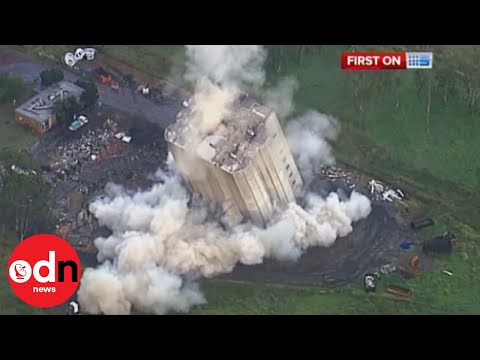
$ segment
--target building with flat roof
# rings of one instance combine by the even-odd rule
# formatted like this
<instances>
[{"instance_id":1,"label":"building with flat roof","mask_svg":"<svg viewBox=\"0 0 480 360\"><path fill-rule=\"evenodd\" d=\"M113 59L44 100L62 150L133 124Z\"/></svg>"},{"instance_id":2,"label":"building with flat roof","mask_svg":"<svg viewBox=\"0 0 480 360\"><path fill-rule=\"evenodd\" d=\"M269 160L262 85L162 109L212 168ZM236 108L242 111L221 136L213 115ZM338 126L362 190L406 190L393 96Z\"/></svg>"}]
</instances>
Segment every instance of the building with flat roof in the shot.
<instances>
[{"instance_id":1,"label":"building with flat roof","mask_svg":"<svg viewBox=\"0 0 480 360\"><path fill-rule=\"evenodd\" d=\"M15 110L15 121L20 124L31 127L35 131L40 134L44 133L56 125L57 121L55 114L53 112L53 105L57 102L68 97L74 97L79 99L84 90L84 89L68 81L60 81L37 94Z\"/></svg>"},{"instance_id":2,"label":"building with flat roof","mask_svg":"<svg viewBox=\"0 0 480 360\"><path fill-rule=\"evenodd\" d=\"M205 199L221 204L230 222L237 223L247 217L260 226L265 226L277 210L287 207L289 203L295 202L295 195L302 186L302 180L275 112L268 108L259 104L256 100L244 94L234 103L230 112L218 124L215 129L204 133L192 125L191 120L195 115L191 106L181 111L177 117L177 121L165 130L165 136L177 167L193 192L199 194Z\"/></svg>"}]
</instances>

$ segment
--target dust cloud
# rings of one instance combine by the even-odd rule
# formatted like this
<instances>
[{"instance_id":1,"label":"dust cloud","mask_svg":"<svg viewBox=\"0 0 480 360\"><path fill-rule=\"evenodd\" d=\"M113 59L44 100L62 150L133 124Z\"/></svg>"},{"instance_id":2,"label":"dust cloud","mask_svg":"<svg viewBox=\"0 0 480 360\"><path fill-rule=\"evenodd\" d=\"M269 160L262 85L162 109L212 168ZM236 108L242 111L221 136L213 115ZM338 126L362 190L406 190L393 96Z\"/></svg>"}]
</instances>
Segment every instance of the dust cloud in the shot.
<instances>
[{"instance_id":1,"label":"dust cloud","mask_svg":"<svg viewBox=\"0 0 480 360\"><path fill-rule=\"evenodd\" d=\"M195 280L230 272L238 264L252 265L262 263L265 258L273 258L280 261L297 260L307 248L314 246L330 246L339 237L345 236L352 231L354 222L368 216L371 210L369 199L355 191L343 202L335 192L324 198L307 193L305 208L292 203L287 210L278 214L264 230L248 223L226 229L208 218L208 212L205 208L189 207L189 195L175 169L173 158L169 153L166 166L157 172L158 182L149 190L132 193L117 185L109 184L103 197L93 202L89 209L99 222L111 230L111 236L98 238L94 241L98 251L99 267L85 269L78 292L78 300L84 312L95 314L130 314L133 310L157 314L188 311L191 307L206 302ZM263 86L265 79L264 64L266 53L264 48L256 45L230 46L186 46L188 68L185 77L196 84L193 104L202 115L191 121L198 131L209 131L227 112L232 98L244 86ZM303 177L310 178L316 167L334 161L330 144L336 137L338 129L337 120L312 111L289 122L285 131ZM295 81L285 80L272 90L265 90L270 104L287 104L280 112L286 114L292 112Z\"/></svg>"}]
</instances>

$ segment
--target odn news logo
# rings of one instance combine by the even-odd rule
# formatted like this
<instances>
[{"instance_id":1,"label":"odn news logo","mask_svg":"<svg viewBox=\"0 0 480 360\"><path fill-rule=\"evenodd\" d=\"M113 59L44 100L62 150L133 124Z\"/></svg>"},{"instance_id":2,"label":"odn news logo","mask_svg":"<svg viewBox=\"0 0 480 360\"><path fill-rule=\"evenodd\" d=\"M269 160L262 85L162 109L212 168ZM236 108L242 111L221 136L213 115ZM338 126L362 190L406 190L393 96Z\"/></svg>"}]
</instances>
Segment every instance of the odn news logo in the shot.
<instances>
[{"instance_id":1,"label":"odn news logo","mask_svg":"<svg viewBox=\"0 0 480 360\"><path fill-rule=\"evenodd\" d=\"M24 240L15 248L10 257L8 268L9 281L12 289L19 298L31 306L46 308L57 306L68 300L74 293L78 287L81 274L81 265L78 255L73 247L65 240L53 235L36 235Z\"/></svg>"}]
</instances>

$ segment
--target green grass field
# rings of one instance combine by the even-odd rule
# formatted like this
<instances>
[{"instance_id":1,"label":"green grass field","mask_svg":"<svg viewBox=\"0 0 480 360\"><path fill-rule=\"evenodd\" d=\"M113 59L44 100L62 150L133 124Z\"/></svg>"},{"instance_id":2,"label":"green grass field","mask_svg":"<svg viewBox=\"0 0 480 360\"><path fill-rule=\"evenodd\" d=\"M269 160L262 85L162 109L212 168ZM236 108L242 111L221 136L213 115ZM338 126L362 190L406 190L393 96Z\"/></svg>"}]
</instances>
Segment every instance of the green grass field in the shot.
<instances>
[{"instance_id":1,"label":"green grass field","mask_svg":"<svg viewBox=\"0 0 480 360\"><path fill-rule=\"evenodd\" d=\"M454 306L432 303L428 297L414 294L411 298L407 300L396 298L382 291L382 286L378 287L377 293L366 293L360 286L352 285L334 289L324 289L316 287L299 287L275 285L262 285L250 283L242 283L213 280L204 285L207 294L210 294L207 305L198 306L190 312L194 315L216 314L227 315L236 315L240 314L253 315L329 315L333 314L344 315L372 315L379 314L402 315L414 314L419 315L435 314L478 313L478 308L459 305ZM398 279L393 279L398 285ZM417 286L421 290L421 286Z\"/></svg>"},{"instance_id":2,"label":"green grass field","mask_svg":"<svg viewBox=\"0 0 480 360\"><path fill-rule=\"evenodd\" d=\"M36 136L30 129L22 127L15 123L13 114L14 110L14 106L10 104L4 104L0 106L0 149L5 147L17 149L22 149L32 144L35 140Z\"/></svg>"},{"instance_id":3,"label":"green grass field","mask_svg":"<svg viewBox=\"0 0 480 360\"><path fill-rule=\"evenodd\" d=\"M0 279L0 315L41 315L46 314L45 310L32 307L22 302L13 292L10 287L7 276L7 268L10 255L16 244L13 242L0 237L0 268L2 269L3 273Z\"/></svg>"},{"instance_id":4,"label":"green grass field","mask_svg":"<svg viewBox=\"0 0 480 360\"><path fill-rule=\"evenodd\" d=\"M103 53L128 64L133 67L150 75L160 78L164 78L181 74L185 59L185 55L182 46L174 45L105 45L102 49Z\"/></svg>"},{"instance_id":5,"label":"green grass field","mask_svg":"<svg viewBox=\"0 0 480 360\"><path fill-rule=\"evenodd\" d=\"M464 106L458 103L443 105L435 95L432 99L429 135L426 124L426 98L416 93L411 75L407 72L400 74L399 95L399 107L395 108L394 99L388 96L371 98L362 113L358 112L346 90L350 83L352 74L340 71L340 48L325 46L321 54L307 55L301 65L285 63L280 74L269 74L270 84L283 75L296 75L301 85L296 97L297 110L314 109L337 116L343 128L335 147L338 158L358 167L375 177L396 183L410 195L420 200L437 222L435 226L424 233L424 237L450 229L459 237L459 246L451 256L435 259L435 271L407 281L395 275L382 281L376 294L366 294L359 283L333 289L239 283L221 280L206 280L201 283L209 303L191 309L193 314L480 314L480 204L480 119L468 114ZM163 77L167 75L160 63L174 63L183 61L181 46L105 45L103 52L154 76ZM381 289L386 282L403 283L414 291L409 301L393 299ZM45 46L34 50L55 52L60 49ZM445 275L442 270L452 271L453 276ZM0 139L3 134L0 127Z\"/></svg>"},{"instance_id":6,"label":"green grass field","mask_svg":"<svg viewBox=\"0 0 480 360\"><path fill-rule=\"evenodd\" d=\"M414 85L411 72L403 72L399 74L400 82L398 89L400 101L396 110L393 97L372 97L361 114L353 105L353 100L344 89L351 84L351 77L355 75L341 70L339 62L341 49L331 47L320 54L306 56L302 65L285 64L281 74L275 74L273 78L294 73L301 85L296 97L296 103L299 109L311 108L337 116L343 127L350 127L361 133L395 160L407 163L411 169L426 171L441 179L448 179L475 189L480 185L480 143L479 139L480 129L480 119L469 115L465 106L454 103L443 105L438 97L432 97L430 124L430 136L427 132L426 119L426 97L419 96ZM341 133L342 147L337 147L341 154L347 157L357 152L344 146L349 142L354 146L357 142L352 142L348 134Z\"/></svg>"}]
</instances>

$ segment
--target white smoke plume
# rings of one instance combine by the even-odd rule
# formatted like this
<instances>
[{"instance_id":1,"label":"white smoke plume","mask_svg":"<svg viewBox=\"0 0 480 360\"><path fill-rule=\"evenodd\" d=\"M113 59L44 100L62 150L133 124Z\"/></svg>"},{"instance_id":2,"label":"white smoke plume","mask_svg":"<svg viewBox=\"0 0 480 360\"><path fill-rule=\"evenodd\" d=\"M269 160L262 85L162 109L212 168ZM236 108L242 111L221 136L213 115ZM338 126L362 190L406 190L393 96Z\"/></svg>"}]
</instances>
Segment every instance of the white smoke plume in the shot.
<instances>
[{"instance_id":1,"label":"white smoke plume","mask_svg":"<svg viewBox=\"0 0 480 360\"><path fill-rule=\"evenodd\" d=\"M298 89L299 85L297 80L293 77L287 77L279 81L277 85L271 88L265 90L265 105L270 108L274 109L280 119L284 119L288 116L292 114L295 109L294 106L294 94Z\"/></svg>"},{"instance_id":2,"label":"white smoke plume","mask_svg":"<svg viewBox=\"0 0 480 360\"><path fill-rule=\"evenodd\" d=\"M226 87L231 87L239 89L245 85L262 85L265 79L264 62L265 62L267 53L263 47L258 45L186 45L187 65L187 69L185 78L196 83L205 78L209 79L215 83L219 83Z\"/></svg>"},{"instance_id":3,"label":"white smoke plume","mask_svg":"<svg viewBox=\"0 0 480 360\"><path fill-rule=\"evenodd\" d=\"M314 195L308 195L306 210L294 204L266 229L260 229L250 224L238 226L228 231L223 229L216 223L206 221L206 210L188 208L188 194L177 176L163 173L164 182L156 185L148 191L137 193L129 193L119 186L108 186L105 197L92 203L90 209L101 224L112 230L112 235L107 238L97 238L94 243L99 251L98 260L103 263L99 268L86 270L77 295L83 309L89 313L128 314L133 308L162 315L168 311L187 311L190 306L203 303L204 298L193 282L183 283L184 279L194 280L200 276L208 277L232 271L235 265L239 263L248 265L259 264L267 257L283 260L297 260L304 250L312 246L329 246L340 236L344 236L352 231L352 222L368 215L370 211L370 204L367 198L354 192L348 201L342 203L336 194L331 194L326 200Z\"/></svg>"},{"instance_id":4,"label":"white smoke plume","mask_svg":"<svg viewBox=\"0 0 480 360\"><path fill-rule=\"evenodd\" d=\"M193 108L191 119L192 128L199 132L199 140L203 139L203 135L217 128L223 118L228 115L231 105L236 97L237 91L233 88L221 88L206 79L202 79L197 84L192 106Z\"/></svg>"},{"instance_id":5,"label":"white smoke plume","mask_svg":"<svg viewBox=\"0 0 480 360\"><path fill-rule=\"evenodd\" d=\"M288 122L286 129L286 136L291 150L296 160L297 165L302 176L305 182L309 182L322 165L329 165L334 164L335 160L330 142L336 140L339 128L339 124L336 119L328 115L322 114L316 111L309 111L301 116Z\"/></svg>"},{"instance_id":6,"label":"white smoke plume","mask_svg":"<svg viewBox=\"0 0 480 360\"><path fill-rule=\"evenodd\" d=\"M258 88L264 83L265 79L264 63L266 58L266 52L262 46L254 45L206 45L200 46L186 45L187 69L184 78L193 83L195 92L192 102L192 126L194 130L190 135L190 141L199 142L205 134L215 129L229 112L231 105L244 87Z\"/></svg>"},{"instance_id":7,"label":"white smoke plume","mask_svg":"<svg viewBox=\"0 0 480 360\"><path fill-rule=\"evenodd\" d=\"M355 192L343 202L336 193L324 199L312 194L307 195L305 209L294 203L285 211L279 214L265 230L248 223L226 230L217 223L208 220L206 209L188 207L189 196L174 168L171 154L167 160L169 171L157 171L158 183L147 191L132 193L116 185L107 186L105 196L92 203L89 209L101 224L109 228L112 233L109 237L95 239L95 245L99 251L98 260L102 263L98 268L85 270L78 293L78 299L84 311L95 314L128 314L135 310L158 314L187 311L192 306L204 303L205 299L194 281L200 277L209 277L232 271L236 264L252 265L262 263L265 258L273 258L281 261L297 260L309 246L330 246L336 239L352 232L352 223L368 216L371 210L369 199ZM187 46L188 66L186 77L196 82L194 104L203 115L197 118L195 125L206 132L215 125L215 116L221 117L228 109L229 95L246 85L262 85L264 80L263 63L265 59L265 50L258 46ZM328 142L336 138L335 120L318 113L311 112L291 123L287 129L288 139L303 173L308 175L317 163L327 163L334 160ZM284 88L295 89L294 81L288 80L269 93L271 103L282 104L281 97L292 99L293 91L278 90ZM287 105L285 113L290 112L294 105Z\"/></svg>"}]
</instances>

